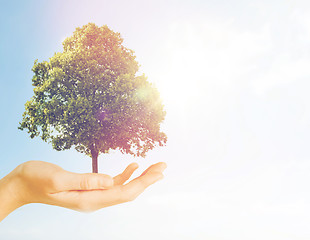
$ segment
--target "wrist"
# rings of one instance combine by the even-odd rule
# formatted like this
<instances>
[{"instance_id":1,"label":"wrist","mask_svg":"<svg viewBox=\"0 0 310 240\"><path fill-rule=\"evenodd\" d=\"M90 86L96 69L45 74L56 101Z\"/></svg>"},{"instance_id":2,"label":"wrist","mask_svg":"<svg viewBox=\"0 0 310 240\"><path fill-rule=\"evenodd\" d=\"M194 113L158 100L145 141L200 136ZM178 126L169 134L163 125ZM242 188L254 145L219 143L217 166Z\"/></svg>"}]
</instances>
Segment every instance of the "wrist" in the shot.
<instances>
[{"instance_id":1,"label":"wrist","mask_svg":"<svg viewBox=\"0 0 310 240\"><path fill-rule=\"evenodd\" d=\"M0 180L0 221L2 220L8 215L16 209L24 205L25 203L21 197L21 190L20 180L14 173L14 169L12 172Z\"/></svg>"}]
</instances>

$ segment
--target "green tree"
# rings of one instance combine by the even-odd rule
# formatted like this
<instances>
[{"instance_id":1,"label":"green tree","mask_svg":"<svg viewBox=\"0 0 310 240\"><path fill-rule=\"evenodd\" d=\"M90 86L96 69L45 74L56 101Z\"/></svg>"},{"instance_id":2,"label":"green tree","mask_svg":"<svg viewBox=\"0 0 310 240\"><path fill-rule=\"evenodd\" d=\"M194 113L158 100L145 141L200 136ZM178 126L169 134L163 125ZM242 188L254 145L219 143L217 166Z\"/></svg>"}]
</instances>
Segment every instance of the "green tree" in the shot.
<instances>
[{"instance_id":1,"label":"green tree","mask_svg":"<svg viewBox=\"0 0 310 240\"><path fill-rule=\"evenodd\" d=\"M97 158L100 153L106 153L111 149L118 149L124 153L145 157L146 152L158 145L162 146L166 143L167 137L160 129L160 123L164 120L165 112L157 89L149 82L145 76L137 74L139 67L133 51L122 46L123 40L119 33L114 32L106 26L99 27L91 22L81 28L77 28L71 37L66 38L63 43L63 52L57 53L47 61L40 62L36 60L32 69L34 75L32 79L34 95L25 105L25 111L19 126L21 130L27 129L31 138L39 136L46 142L52 143L53 148L60 151L74 147L78 151L92 157L93 172L98 172Z\"/></svg>"}]
</instances>

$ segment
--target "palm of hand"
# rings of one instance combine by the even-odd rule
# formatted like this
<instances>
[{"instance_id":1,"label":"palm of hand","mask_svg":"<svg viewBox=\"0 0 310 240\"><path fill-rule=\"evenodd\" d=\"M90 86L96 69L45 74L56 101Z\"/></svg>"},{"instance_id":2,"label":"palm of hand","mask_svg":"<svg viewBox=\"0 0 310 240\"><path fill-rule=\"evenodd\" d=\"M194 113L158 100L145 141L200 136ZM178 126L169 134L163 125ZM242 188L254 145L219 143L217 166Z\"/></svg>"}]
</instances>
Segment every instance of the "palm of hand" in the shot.
<instances>
[{"instance_id":1,"label":"palm of hand","mask_svg":"<svg viewBox=\"0 0 310 240\"><path fill-rule=\"evenodd\" d=\"M80 211L93 211L105 207L133 200L149 186L163 177L162 171L166 168L166 163L158 163L153 165L146 170L138 177L126 184L124 184L138 167L136 163L131 164L120 174L113 178L104 174L94 174L92 173L80 174L67 171L54 164L40 161L30 161L22 164L14 170L17 177L19 189L18 194L22 204L32 203L34 202L55 205Z\"/></svg>"}]
</instances>

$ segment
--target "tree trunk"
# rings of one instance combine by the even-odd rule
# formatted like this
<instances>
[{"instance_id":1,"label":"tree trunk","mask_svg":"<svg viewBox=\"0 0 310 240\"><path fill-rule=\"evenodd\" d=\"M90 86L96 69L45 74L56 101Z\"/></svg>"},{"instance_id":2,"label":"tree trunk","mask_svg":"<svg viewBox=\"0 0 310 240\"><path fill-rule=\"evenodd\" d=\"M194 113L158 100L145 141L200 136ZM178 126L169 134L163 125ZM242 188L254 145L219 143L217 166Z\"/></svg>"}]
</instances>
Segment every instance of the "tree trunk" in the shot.
<instances>
[{"instance_id":1,"label":"tree trunk","mask_svg":"<svg viewBox=\"0 0 310 240\"><path fill-rule=\"evenodd\" d=\"M92 160L92 172L94 173L98 173L98 154L99 152L95 150L91 150Z\"/></svg>"}]
</instances>

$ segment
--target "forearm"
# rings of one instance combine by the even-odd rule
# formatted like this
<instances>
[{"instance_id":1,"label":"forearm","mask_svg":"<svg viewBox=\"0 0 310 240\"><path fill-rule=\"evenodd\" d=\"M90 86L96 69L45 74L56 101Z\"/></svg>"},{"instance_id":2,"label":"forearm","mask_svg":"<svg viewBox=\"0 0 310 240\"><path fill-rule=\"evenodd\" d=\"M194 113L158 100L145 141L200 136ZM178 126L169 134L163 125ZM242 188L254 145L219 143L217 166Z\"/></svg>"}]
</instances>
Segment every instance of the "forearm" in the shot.
<instances>
[{"instance_id":1,"label":"forearm","mask_svg":"<svg viewBox=\"0 0 310 240\"><path fill-rule=\"evenodd\" d=\"M12 173L11 173L4 177L4 178L0 179L0 221L1 221L8 215L16 209L22 206L23 204L21 200L19 199L18 194L18 186L17 181Z\"/></svg>"}]
</instances>

